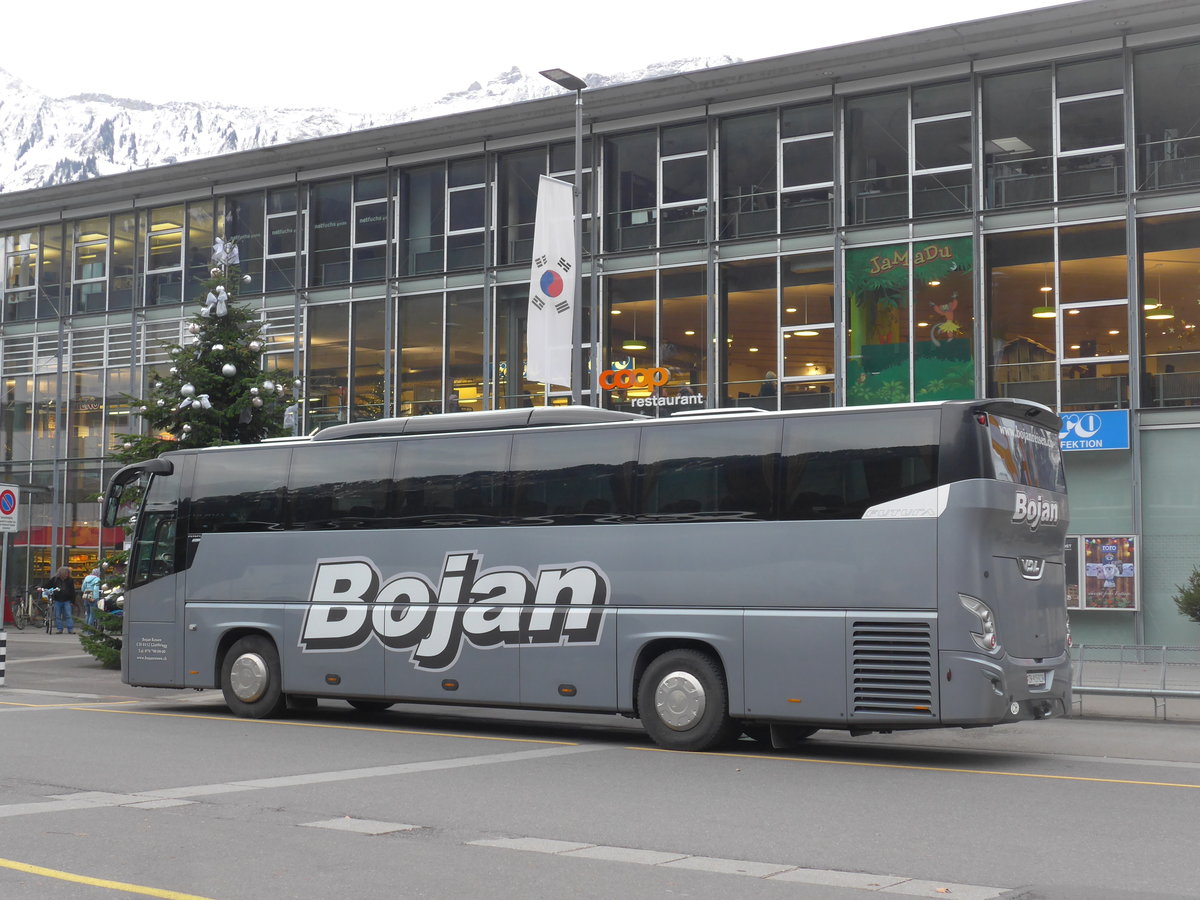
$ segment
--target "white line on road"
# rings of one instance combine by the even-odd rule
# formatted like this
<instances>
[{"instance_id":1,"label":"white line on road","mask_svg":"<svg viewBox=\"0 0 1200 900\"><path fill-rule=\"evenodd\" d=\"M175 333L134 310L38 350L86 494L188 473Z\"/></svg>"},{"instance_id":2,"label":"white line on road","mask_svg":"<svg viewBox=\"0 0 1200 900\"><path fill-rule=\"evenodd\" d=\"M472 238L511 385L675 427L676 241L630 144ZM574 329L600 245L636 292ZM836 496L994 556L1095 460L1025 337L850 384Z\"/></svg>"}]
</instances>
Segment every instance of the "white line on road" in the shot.
<instances>
[{"instance_id":1,"label":"white line on road","mask_svg":"<svg viewBox=\"0 0 1200 900\"><path fill-rule=\"evenodd\" d=\"M530 837L523 838L473 841L469 845L541 853L567 857L578 857L725 874L746 876L766 880L861 889L875 892L934 898L948 896L963 900L994 900L1010 889L991 886L963 884L914 879L909 877L809 868L788 864L718 858L614 847Z\"/></svg>"},{"instance_id":2,"label":"white line on road","mask_svg":"<svg viewBox=\"0 0 1200 900\"><path fill-rule=\"evenodd\" d=\"M320 784L359 779L395 776L500 763L514 762L609 749L606 744L533 749L468 757L443 759L374 767L311 773L297 775L161 789L123 794L93 791L56 795L47 800L0 806L0 818L95 808L134 806L155 800L187 799L238 792Z\"/></svg>"}]
</instances>

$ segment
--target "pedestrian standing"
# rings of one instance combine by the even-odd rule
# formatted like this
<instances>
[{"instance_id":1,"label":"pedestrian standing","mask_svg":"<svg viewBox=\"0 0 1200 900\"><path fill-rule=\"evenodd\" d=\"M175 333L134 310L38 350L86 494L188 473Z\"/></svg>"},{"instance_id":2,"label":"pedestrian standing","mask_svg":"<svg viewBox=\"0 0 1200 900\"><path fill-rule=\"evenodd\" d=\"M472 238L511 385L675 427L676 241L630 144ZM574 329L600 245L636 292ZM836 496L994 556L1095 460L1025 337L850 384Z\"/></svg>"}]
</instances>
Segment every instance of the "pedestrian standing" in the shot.
<instances>
[{"instance_id":1,"label":"pedestrian standing","mask_svg":"<svg viewBox=\"0 0 1200 900\"><path fill-rule=\"evenodd\" d=\"M100 568L95 568L83 580L81 584L81 591L85 606L85 622L90 627L95 627L96 610L100 592Z\"/></svg>"},{"instance_id":2,"label":"pedestrian standing","mask_svg":"<svg viewBox=\"0 0 1200 900\"><path fill-rule=\"evenodd\" d=\"M73 608L76 597L75 588L69 567L64 565L44 584L42 588L54 590L52 594L54 623L57 634L63 634L64 626L69 634L74 634L73 615Z\"/></svg>"}]
</instances>

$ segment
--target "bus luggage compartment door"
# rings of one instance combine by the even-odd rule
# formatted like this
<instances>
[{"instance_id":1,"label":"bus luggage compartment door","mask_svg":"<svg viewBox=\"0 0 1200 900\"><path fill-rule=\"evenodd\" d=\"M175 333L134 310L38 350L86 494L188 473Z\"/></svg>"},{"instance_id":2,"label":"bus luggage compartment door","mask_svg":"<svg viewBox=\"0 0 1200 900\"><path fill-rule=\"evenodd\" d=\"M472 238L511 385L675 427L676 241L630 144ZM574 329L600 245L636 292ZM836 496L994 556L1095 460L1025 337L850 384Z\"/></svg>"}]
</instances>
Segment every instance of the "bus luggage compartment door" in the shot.
<instances>
[{"instance_id":1,"label":"bus luggage compartment door","mask_svg":"<svg viewBox=\"0 0 1200 900\"><path fill-rule=\"evenodd\" d=\"M846 716L845 612L833 610L759 610L747 610L744 617L746 705L747 716L844 725Z\"/></svg>"}]
</instances>

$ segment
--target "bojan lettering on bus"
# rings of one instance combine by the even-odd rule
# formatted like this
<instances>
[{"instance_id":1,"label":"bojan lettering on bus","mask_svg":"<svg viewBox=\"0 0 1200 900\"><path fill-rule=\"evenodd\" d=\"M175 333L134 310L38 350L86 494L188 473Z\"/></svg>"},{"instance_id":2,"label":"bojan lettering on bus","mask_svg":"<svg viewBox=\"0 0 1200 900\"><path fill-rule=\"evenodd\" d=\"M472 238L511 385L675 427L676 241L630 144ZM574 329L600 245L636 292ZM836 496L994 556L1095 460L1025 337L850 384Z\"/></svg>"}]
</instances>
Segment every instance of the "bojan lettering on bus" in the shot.
<instances>
[{"instance_id":1,"label":"bojan lettering on bus","mask_svg":"<svg viewBox=\"0 0 1200 900\"><path fill-rule=\"evenodd\" d=\"M318 560L299 644L304 651L343 651L357 648L373 637L392 650L411 649L410 660L417 669L442 672L456 663L465 640L478 647L578 644L596 644L600 638L610 586L606 574L592 562L542 566L534 577L519 567L479 570L483 555L473 551L447 553L438 585L416 572L401 573L381 584L381 576L373 561L361 557Z\"/></svg>"}]
</instances>

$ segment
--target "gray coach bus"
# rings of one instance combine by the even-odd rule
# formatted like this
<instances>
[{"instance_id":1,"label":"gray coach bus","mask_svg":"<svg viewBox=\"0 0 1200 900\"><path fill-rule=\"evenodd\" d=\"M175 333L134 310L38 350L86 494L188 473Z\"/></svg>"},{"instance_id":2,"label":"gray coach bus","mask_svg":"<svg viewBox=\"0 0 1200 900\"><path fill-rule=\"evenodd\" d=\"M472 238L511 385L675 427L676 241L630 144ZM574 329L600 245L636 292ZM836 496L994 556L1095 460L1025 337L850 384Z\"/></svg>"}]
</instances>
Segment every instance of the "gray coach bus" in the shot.
<instances>
[{"instance_id":1,"label":"gray coach bus","mask_svg":"<svg viewBox=\"0 0 1200 900\"><path fill-rule=\"evenodd\" d=\"M263 718L333 697L374 712L403 701L615 713L638 718L658 745L687 751L711 748L742 732L781 747L824 727L857 733L951 726L974 727L1066 713L1071 698L1064 574L1067 503L1056 416L1043 406L1015 401L981 400L795 412L715 411L658 419L582 406L422 416L335 426L307 438L249 446L172 451L114 474L105 513L111 523L136 483L142 491L127 574L122 675L131 686L220 688L231 711Z\"/></svg>"}]
</instances>

